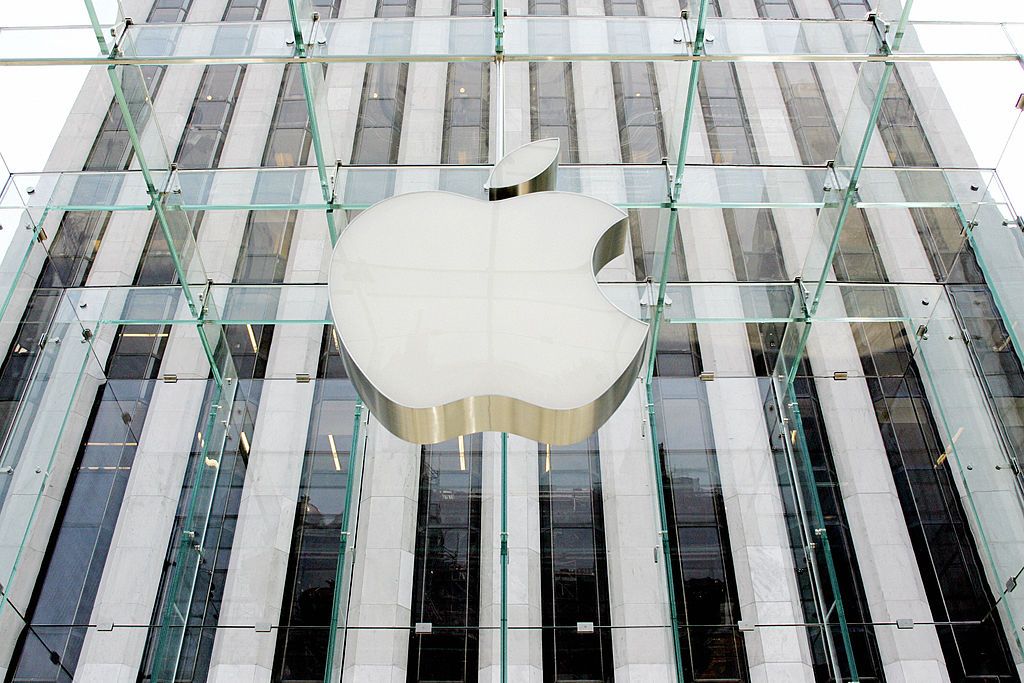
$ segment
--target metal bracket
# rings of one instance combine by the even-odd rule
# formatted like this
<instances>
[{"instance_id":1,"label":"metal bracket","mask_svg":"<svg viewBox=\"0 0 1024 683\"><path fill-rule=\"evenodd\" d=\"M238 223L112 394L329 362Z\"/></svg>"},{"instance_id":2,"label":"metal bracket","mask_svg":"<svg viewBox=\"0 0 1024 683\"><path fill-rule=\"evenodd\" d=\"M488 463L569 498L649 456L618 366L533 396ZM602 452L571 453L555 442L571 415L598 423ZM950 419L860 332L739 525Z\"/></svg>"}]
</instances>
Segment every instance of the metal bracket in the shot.
<instances>
[{"instance_id":1,"label":"metal bracket","mask_svg":"<svg viewBox=\"0 0 1024 683\"><path fill-rule=\"evenodd\" d=\"M674 203L673 192L674 183L675 181L674 172L668 157L662 157L662 164L665 168L667 193L667 199L670 205L670 208L674 208L673 203Z\"/></svg>"},{"instance_id":2,"label":"metal bracket","mask_svg":"<svg viewBox=\"0 0 1024 683\"><path fill-rule=\"evenodd\" d=\"M682 9L680 12L680 30L673 35L673 43L679 45L686 45L689 50L693 43L688 24L689 14L688 9Z\"/></svg>"},{"instance_id":3,"label":"metal bracket","mask_svg":"<svg viewBox=\"0 0 1024 683\"><path fill-rule=\"evenodd\" d=\"M121 46L124 39L130 26L135 25L131 17L126 17L121 21L110 28L110 34L114 40L110 50L110 57L114 59L121 51Z\"/></svg>"},{"instance_id":4,"label":"metal bracket","mask_svg":"<svg viewBox=\"0 0 1024 683\"><path fill-rule=\"evenodd\" d=\"M178 174L179 168L177 163L171 163L164 187L160 193L162 198L172 194L181 194L182 192Z\"/></svg>"},{"instance_id":5,"label":"metal bracket","mask_svg":"<svg viewBox=\"0 0 1024 683\"><path fill-rule=\"evenodd\" d=\"M880 43L881 53L887 55L891 53L891 48L887 40L887 36L889 28L889 24L883 20L877 11L870 11L866 16L866 20L871 23L875 30Z\"/></svg>"},{"instance_id":6,"label":"metal bracket","mask_svg":"<svg viewBox=\"0 0 1024 683\"><path fill-rule=\"evenodd\" d=\"M794 280L795 285L800 289L801 297L801 301L800 299L802 313L805 320L810 320L810 310L807 302L810 297L809 291L807 290L801 277L797 276Z\"/></svg>"}]
</instances>

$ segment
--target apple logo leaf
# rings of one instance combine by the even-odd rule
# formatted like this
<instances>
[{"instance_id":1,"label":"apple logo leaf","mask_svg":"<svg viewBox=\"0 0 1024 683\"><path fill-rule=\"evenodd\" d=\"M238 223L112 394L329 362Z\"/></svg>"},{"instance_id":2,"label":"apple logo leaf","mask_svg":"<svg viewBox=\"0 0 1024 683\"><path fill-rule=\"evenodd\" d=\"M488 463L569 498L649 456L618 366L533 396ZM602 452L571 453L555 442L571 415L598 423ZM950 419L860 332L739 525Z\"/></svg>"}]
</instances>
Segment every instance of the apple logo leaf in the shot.
<instances>
[{"instance_id":1,"label":"apple logo leaf","mask_svg":"<svg viewBox=\"0 0 1024 683\"><path fill-rule=\"evenodd\" d=\"M580 194L554 191L559 140L546 138L515 149L495 165L487 184L489 202L437 190L393 196L370 207L344 228L335 246L329 272L330 303L346 369L364 403L388 430L411 443L435 443L473 432L502 431L553 444L576 443L596 431L622 403L643 364L648 326L615 306L600 289L595 273L626 249L628 215L609 203Z\"/></svg>"}]
</instances>

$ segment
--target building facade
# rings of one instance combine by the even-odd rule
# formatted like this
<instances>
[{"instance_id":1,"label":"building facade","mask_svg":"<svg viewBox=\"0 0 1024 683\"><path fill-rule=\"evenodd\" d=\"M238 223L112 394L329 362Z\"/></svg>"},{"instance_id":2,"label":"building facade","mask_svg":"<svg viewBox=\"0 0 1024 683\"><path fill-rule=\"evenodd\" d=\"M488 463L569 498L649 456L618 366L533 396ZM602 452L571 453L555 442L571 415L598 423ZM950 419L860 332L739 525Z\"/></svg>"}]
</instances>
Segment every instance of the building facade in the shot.
<instances>
[{"instance_id":1,"label":"building facade","mask_svg":"<svg viewBox=\"0 0 1024 683\"><path fill-rule=\"evenodd\" d=\"M9 176L5 199L19 193L17 235L3 262L0 494L0 666L7 681L284 681L1017 681L1024 672L1024 592L1014 591L1024 566L1024 370L1015 325L1021 315L1022 236L994 172L976 161L931 66L925 26L904 25L899 2L854 0L556 0L508 0L503 6L484 0L121 0L124 20L98 37L103 64L92 67L43 174ZM348 379L325 301L332 240L359 211L392 194L435 188L482 198L489 165L520 144L552 136L561 140L560 188L606 199L629 211L629 249L598 274L605 292L622 309L652 323L651 358L623 405L597 433L569 447L487 432L425 446L395 438L365 408ZM1006 88L1008 109L1021 91L1019 63L1001 61L1017 75L986 87ZM422 343L425 364L433 344L459 344L456 331Z\"/></svg>"}]
</instances>

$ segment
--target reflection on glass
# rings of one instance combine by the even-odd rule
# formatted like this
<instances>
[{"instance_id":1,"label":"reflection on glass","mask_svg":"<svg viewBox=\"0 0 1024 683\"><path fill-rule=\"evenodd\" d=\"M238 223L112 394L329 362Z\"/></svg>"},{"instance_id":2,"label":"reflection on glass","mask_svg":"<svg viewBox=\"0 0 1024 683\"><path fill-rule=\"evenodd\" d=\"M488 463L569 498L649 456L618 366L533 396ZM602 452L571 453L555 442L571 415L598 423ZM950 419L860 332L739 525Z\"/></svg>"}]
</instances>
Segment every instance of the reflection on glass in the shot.
<instances>
[{"instance_id":1,"label":"reflection on glass","mask_svg":"<svg viewBox=\"0 0 1024 683\"><path fill-rule=\"evenodd\" d=\"M938 457L944 450L903 325L896 323L859 323L852 325L885 446L934 620L951 624L936 627L951 677L1013 677L1014 667L1006 639L962 505L949 461Z\"/></svg>"},{"instance_id":2,"label":"reflection on glass","mask_svg":"<svg viewBox=\"0 0 1024 683\"><path fill-rule=\"evenodd\" d=\"M595 434L586 441L569 446L539 445L539 464L544 674L546 681L612 681L614 676L612 656L605 539L598 440ZM593 622L595 629L594 633L578 633L578 622Z\"/></svg>"},{"instance_id":3,"label":"reflection on glass","mask_svg":"<svg viewBox=\"0 0 1024 683\"><path fill-rule=\"evenodd\" d=\"M412 623L432 623L433 633L421 635L411 634L408 663L408 683L476 680L479 655L479 616L481 513L481 469L482 435L474 434L422 448L413 593Z\"/></svg>"},{"instance_id":4,"label":"reflection on glass","mask_svg":"<svg viewBox=\"0 0 1024 683\"><path fill-rule=\"evenodd\" d=\"M680 620L680 638L683 654L683 669L686 680L746 681L748 673L743 639L735 626L739 616L727 526L706 394L703 383L689 379L663 378L655 380L659 445L663 464L662 478L670 527L670 544L674 573L677 610Z\"/></svg>"},{"instance_id":5,"label":"reflection on glass","mask_svg":"<svg viewBox=\"0 0 1024 683\"><path fill-rule=\"evenodd\" d=\"M319 370L299 492L275 661L275 679L283 682L324 681L331 632L330 625L336 597L336 577L351 449L353 416L355 404L352 385L331 361L338 356L331 351L331 328L326 328L322 346L324 350Z\"/></svg>"}]
</instances>

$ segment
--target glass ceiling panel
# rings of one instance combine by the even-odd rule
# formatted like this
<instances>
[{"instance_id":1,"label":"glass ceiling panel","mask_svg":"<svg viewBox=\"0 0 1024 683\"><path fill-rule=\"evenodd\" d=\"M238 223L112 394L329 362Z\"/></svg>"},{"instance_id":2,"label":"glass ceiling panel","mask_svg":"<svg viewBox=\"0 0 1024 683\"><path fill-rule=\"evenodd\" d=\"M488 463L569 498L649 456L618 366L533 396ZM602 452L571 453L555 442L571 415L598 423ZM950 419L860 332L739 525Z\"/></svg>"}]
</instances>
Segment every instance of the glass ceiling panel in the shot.
<instances>
[{"instance_id":1,"label":"glass ceiling panel","mask_svg":"<svg viewBox=\"0 0 1024 683\"><path fill-rule=\"evenodd\" d=\"M687 165L677 208L821 208L837 179L845 186L845 170L815 167ZM197 169L177 171L170 183L179 207L189 210L325 209L316 167L296 168ZM994 206L1005 212L1011 211L991 170L865 167L861 175L856 207L961 207L969 217L981 206ZM0 207L8 211L29 208L38 216L43 211L136 211L150 208L150 200L141 171L100 172L14 173L0 198ZM482 199L490 166L347 166L334 169L335 208L361 209L399 193L439 189ZM623 208L668 208L669 179L665 165L620 164L616 165L568 165L559 167L558 190L596 195ZM165 172L154 172L155 179L163 187Z\"/></svg>"},{"instance_id":2,"label":"glass ceiling panel","mask_svg":"<svg viewBox=\"0 0 1024 683\"><path fill-rule=\"evenodd\" d=\"M912 26L911 39L889 58L881 54L874 26L866 21L836 20L781 20L708 18L704 60L817 61L906 60L921 61L949 59L1011 60L1020 52L1022 24L919 23ZM510 60L692 60L689 31L678 17L574 17L508 17L505 22L505 57ZM313 61L487 61L493 59L493 23L489 17L414 17L321 20L322 43L309 58ZM287 62L296 60L290 21L229 22L225 23L131 24L120 40L122 60L131 63ZM0 64L104 63L92 26L0 27Z\"/></svg>"},{"instance_id":3,"label":"glass ceiling panel","mask_svg":"<svg viewBox=\"0 0 1024 683\"><path fill-rule=\"evenodd\" d=\"M692 282L668 284L666 294L665 321L674 323L786 322L804 319L798 304L798 286L793 283L745 283ZM223 325L248 324L326 324L331 322L327 284L256 285L212 284L203 296L221 312L218 319L210 321ZM886 321L923 322L935 315L933 303L939 299L942 284L862 284L829 282L815 321L827 322ZM190 316L180 286L160 287L86 287L67 290L68 301L75 309L78 320L84 325L138 324L196 324ZM601 282L601 289L609 299L624 308L634 308L639 299L643 318L648 320L652 301L658 296L655 283ZM741 302L742 311L729 310L715 302Z\"/></svg>"}]
</instances>

